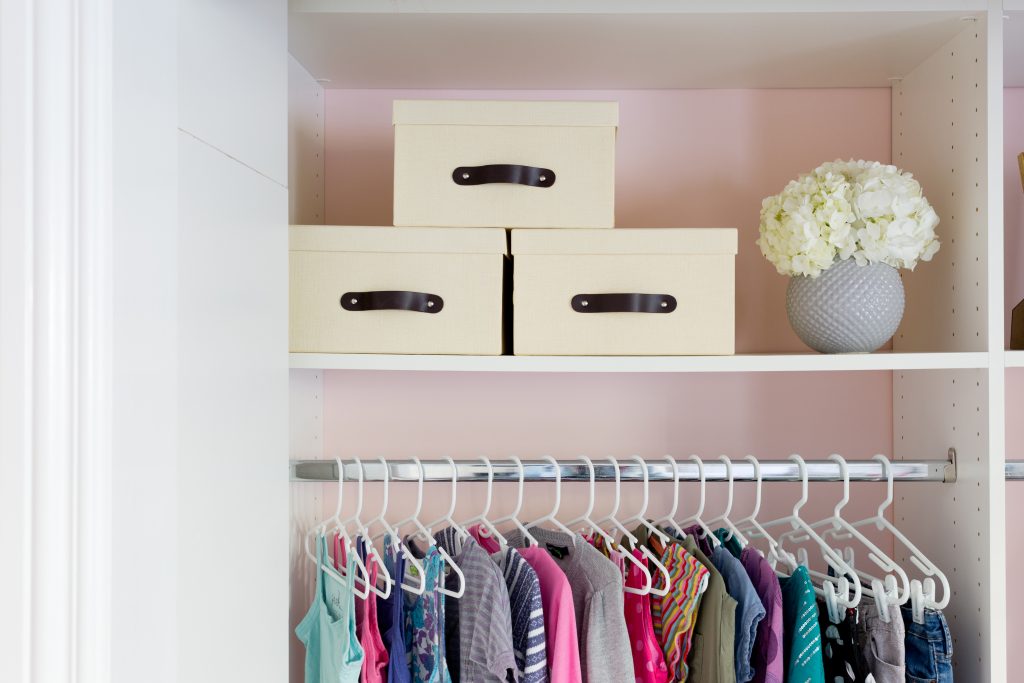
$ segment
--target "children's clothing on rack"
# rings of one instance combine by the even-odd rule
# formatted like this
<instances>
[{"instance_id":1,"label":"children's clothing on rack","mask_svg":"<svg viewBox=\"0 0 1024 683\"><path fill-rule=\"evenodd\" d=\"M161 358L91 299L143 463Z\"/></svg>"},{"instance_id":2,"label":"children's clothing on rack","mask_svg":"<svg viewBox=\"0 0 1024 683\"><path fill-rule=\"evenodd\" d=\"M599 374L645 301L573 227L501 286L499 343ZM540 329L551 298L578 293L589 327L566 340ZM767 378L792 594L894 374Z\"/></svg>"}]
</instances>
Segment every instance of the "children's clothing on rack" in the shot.
<instances>
[{"instance_id":1,"label":"children's clothing on rack","mask_svg":"<svg viewBox=\"0 0 1024 683\"><path fill-rule=\"evenodd\" d=\"M625 593L624 598L625 618L633 655L633 670L636 683L666 683L671 680L659 642L654 631L649 596L645 594ZM642 572L636 565L630 564L626 574L625 585L630 588L639 589L643 587L645 582ZM648 567L647 558L635 547L631 552L634 558L644 567Z\"/></svg>"},{"instance_id":2,"label":"children's clothing on rack","mask_svg":"<svg viewBox=\"0 0 1024 683\"><path fill-rule=\"evenodd\" d=\"M501 572L483 548L471 537L461 537L458 530L450 527L440 530L435 536L436 541L453 559L464 575L465 591L463 597L450 600L457 608L445 613L446 652L453 681L466 683L504 683L515 678L517 667L514 657L509 593ZM447 578L448 587L454 589L461 580L452 572ZM448 621L457 614L457 628L449 628ZM451 665L457 661L457 668Z\"/></svg>"},{"instance_id":3,"label":"children's clothing on rack","mask_svg":"<svg viewBox=\"0 0 1024 683\"><path fill-rule=\"evenodd\" d=\"M694 641L690 664L690 671L687 681L694 683L734 683L736 679L735 654L735 618L737 602L728 594L724 578L694 540L694 536L691 532L682 543L687 552L695 557L709 573L707 589L702 599L695 626Z\"/></svg>"},{"instance_id":4,"label":"children's clothing on rack","mask_svg":"<svg viewBox=\"0 0 1024 683\"><path fill-rule=\"evenodd\" d=\"M384 536L384 557L385 565L395 584L388 598L378 598L379 618L382 637L389 654L387 670L387 683L412 683L412 679L404 636L405 622L405 591L401 588L405 575L405 558L399 550L395 548L391 536Z\"/></svg>"},{"instance_id":5,"label":"children's clothing on rack","mask_svg":"<svg viewBox=\"0 0 1024 683\"><path fill-rule=\"evenodd\" d=\"M362 667L363 653L356 634L353 578L355 565L353 557L347 558L345 575L339 580L327 569L328 553L327 538L325 534L320 534L317 541L317 561L315 595L308 611L295 630L296 635L306 648L305 671L305 683L358 683Z\"/></svg>"},{"instance_id":6,"label":"children's clothing on rack","mask_svg":"<svg viewBox=\"0 0 1024 683\"><path fill-rule=\"evenodd\" d=\"M451 683L452 679L446 664L444 634L444 622L445 595L438 591L443 577L442 559L435 545L422 550L411 537L405 537L406 545L423 566L424 591L422 595L405 593L404 635L405 645L410 657L411 672L414 683Z\"/></svg>"},{"instance_id":7,"label":"children's clothing on rack","mask_svg":"<svg viewBox=\"0 0 1024 683\"><path fill-rule=\"evenodd\" d=\"M799 565L790 577L779 578L783 598L784 618L783 634L786 680L810 683L825 683L825 679L821 651L821 636L815 592L807 568Z\"/></svg>"},{"instance_id":8,"label":"children's clothing on rack","mask_svg":"<svg viewBox=\"0 0 1024 683\"><path fill-rule=\"evenodd\" d=\"M377 600L375 595L371 593L365 598L356 597L356 630L364 655L360 683L385 683L388 653L382 638L377 615ZM370 584L376 585L378 578L378 566L376 562L368 561L365 542L361 537L357 542L357 549L369 572Z\"/></svg>"},{"instance_id":9,"label":"children's clothing on rack","mask_svg":"<svg viewBox=\"0 0 1024 683\"><path fill-rule=\"evenodd\" d=\"M825 680L829 683L877 683L870 675L859 641L858 613L856 609L849 609L845 611L843 618L838 624L831 622L824 601L819 598L818 607L819 631L821 635L822 661L825 674Z\"/></svg>"},{"instance_id":10,"label":"children's clothing on rack","mask_svg":"<svg viewBox=\"0 0 1024 683\"><path fill-rule=\"evenodd\" d=\"M923 623L919 624L912 619L912 611L909 605L904 605L901 610L906 631L905 649L906 653L906 674L909 679L932 681L939 683L953 683L952 654L952 640L945 617L942 613L931 609L925 609Z\"/></svg>"},{"instance_id":11,"label":"children's clothing on rack","mask_svg":"<svg viewBox=\"0 0 1024 683\"><path fill-rule=\"evenodd\" d=\"M581 683L583 679L579 651L579 642L572 591L564 572L545 549L535 546L516 549L535 571L540 585L546 642L547 663L549 683Z\"/></svg>"},{"instance_id":12,"label":"children's clothing on rack","mask_svg":"<svg viewBox=\"0 0 1024 683\"><path fill-rule=\"evenodd\" d=\"M765 610L765 617L759 622L751 658L751 666L753 670L752 683L782 683L784 674L782 645L783 637L783 606L780 582L773 569L763 555L753 548L747 547L741 552L740 559Z\"/></svg>"},{"instance_id":13,"label":"children's clothing on rack","mask_svg":"<svg viewBox=\"0 0 1024 683\"><path fill-rule=\"evenodd\" d=\"M832 623L804 565L781 577L754 547L743 547L736 558L723 529L704 536L695 527L682 539L669 527L656 534L644 523L617 544L601 533L585 538L539 527L528 530L540 545L527 546L520 531L509 532L506 547L481 527L440 529L434 536L436 546L412 535L399 548L386 536L381 555L393 583L389 597L357 600L355 558L346 556L338 539L332 571L326 537L318 535L315 597L295 633L306 646L306 681L313 683L720 683L900 683L923 680L952 683L952 642L942 612L925 610L923 624L913 623L911 608L891 605L887 622L871 599L843 612L842 622ZM378 584L378 566L356 540L372 586ZM641 550L648 549L666 568L669 581L654 563ZM611 560L629 552L636 561L620 566ZM404 557L402 547L421 563L422 575ZM460 570L446 572L442 548ZM447 598L441 587L452 591L464 586L462 598ZM644 595L648 580L641 567L651 573L652 591ZM423 585L422 595L407 588Z\"/></svg>"},{"instance_id":14,"label":"children's clothing on rack","mask_svg":"<svg viewBox=\"0 0 1024 683\"><path fill-rule=\"evenodd\" d=\"M897 605L889 605L888 623L883 619L876 604L872 601L863 600L858 609L859 623L860 648L863 653L868 670L873 676L876 683L903 683L906 678L906 632L901 612Z\"/></svg>"},{"instance_id":15,"label":"children's clothing on rack","mask_svg":"<svg viewBox=\"0 0 1024 683\"><path fill-rule=\"evenodd\" d=\"M581 535L570 536L564 533L541 528L531 528L530 532L542 547L548 551L565 574L572 591L578 635L583 681L587 683L619 683L633 680L632 658L628 634L624 620L623 580L621 572L599 551L586 542ZM507 539L514 548L525 545L521 534L513 531Z\"/></svg>"},{"instance_id":16,"label":"children's clothing on rack","mask_svg":"<svg viewBox=\"0 0 1024 683\"><path fill-rule=\"evenodd\" d=\"M539 579L535 571L515 548L503 547L478 524L466 529L470 534L491 556L502 572L509 593L512 623L514 652L520 681L524 683L546 683L548 679L544 613Z\"/></svg>"},{"instance_id":17,"label":"children's clothing on rack","mask_svg":"<svg viewBox=\"0 0 1024 683\"><path fill-rule=\"evenodd\" d=\"M734 644L736 672L736 680L740 683L746 683L754 678L751 664L752 654L759 624L765 615L765 609L749 577L740 561L722 544L713 549L711 560L724 579L728 593L737 603L735 617L735 640Z\"/></svg>"}]
</instances>

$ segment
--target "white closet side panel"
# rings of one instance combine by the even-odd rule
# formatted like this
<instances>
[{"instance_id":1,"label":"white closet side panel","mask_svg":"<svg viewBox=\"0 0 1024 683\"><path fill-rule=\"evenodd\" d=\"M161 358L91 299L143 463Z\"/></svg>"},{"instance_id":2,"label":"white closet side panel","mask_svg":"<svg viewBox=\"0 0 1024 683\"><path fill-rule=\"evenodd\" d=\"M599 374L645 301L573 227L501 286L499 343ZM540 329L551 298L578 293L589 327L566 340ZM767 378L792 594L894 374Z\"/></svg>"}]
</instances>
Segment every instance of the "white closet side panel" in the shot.
<instances>
[{"instance_id":1,"label":"white closet side panel","mask_svg":"<svg viewBox=\"0 0 1024 683\"><path fill-rule=\"evenodd\" d=\"M931 262L920 263L914 272L904 272L907 302L904 320L894 339L894 350L905 352L946 351L986 351L988 322L987 294L987 163L986 36L984 21L967 21L964 30L913 71L894 84L892 106L893 163L915 175L942 221L937 229L942 246Z\"/></svg>"},{"instance_id":2,"label":"white closet side panel","mask_svg":"<svg viewBox=\"0 0 1024 683\"><path fill-rule=\"evenodd\" d=\"M314 592L315 577L313 564L308 560L303 547L305 534L312 526L323 520L325 515L323 489L328 485L308 483L290 485L290 600L288 641L289 645L289 682L303 683L305 650L293 631L308 609ZM319 370L290 370L290 453L294 458L319 459L324 458L323 435L323 372Z\"/></svg>"},{"instance_id":3,"label":"white closet side panel","mask_svg":"<svg viewBox=\"0 0 1024 683\"><path fill-rule=\"evenodd\" d=\"M324 156L324 101L324 89L299 62L289 55L288 62L288 163L289 219L292 224L323 224L325 203Z\"/></svg>"},{"instance_id":4,"label":"white closet side panel","mask_svg":"<svg viewBox=\"0 0 1024 683\"><path fill-rule=\"evenodd\" d=\"M287 676L287 650L282 631L287 620L288 536L287 204L286 188L183 132L179 134L179 258L178 345L179 349L178 564L179 681L242 681L277 683Z\"/></svg>"},{"instance_id":5,"label":"white closet side panel","mask_svg":"<svg viewBox=\"0 0 1024 683\"><path fill-rule=\"evenodd\" d=\"M179 5L179 77L177 82L179 101L179 127L185 131L282 185L287 184L287 102L284 91L287 74L287 0L180 0Z\"/></svg>"},{"instance_id":6,"label":"white closet side panel","mask_svg":"<svg viewBox=\"0 0 1024 683\"><path fill-rule=\"evenodd\" d=\"M990 555L993 544L1003 544L1005 539L992 537L989 520L990 512L988 464L989 455L987 370L895 372L894 381L894 453L897 460L943 457L951 446L957 451L958 480L954 483L896 484L893 522L946 574L951 586L951 601L944 612L954 641L954 668L957 681L1002 681L1006 678L997 674L1003 663L992 658L1001 647L1002 632L993 632L989 625L999 594L991 585ZM896 544L896 557L909 571L914 569L901 545ZM923 578L916 570L911 572L912 578Z\"/></svg>"}]
</instances>

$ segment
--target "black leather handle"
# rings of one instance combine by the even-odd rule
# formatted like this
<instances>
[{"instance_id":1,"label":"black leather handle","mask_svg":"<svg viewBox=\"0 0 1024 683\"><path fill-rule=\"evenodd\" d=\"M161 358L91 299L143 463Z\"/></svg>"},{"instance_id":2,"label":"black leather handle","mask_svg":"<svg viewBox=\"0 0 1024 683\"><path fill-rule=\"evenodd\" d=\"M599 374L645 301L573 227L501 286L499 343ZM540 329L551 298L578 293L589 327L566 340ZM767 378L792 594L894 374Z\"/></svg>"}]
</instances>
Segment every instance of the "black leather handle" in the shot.
<instances>
[{"instance_id":1,"label":"black leather handle","mask_svg":"<svg viewBox=\"0 0 1024 683\"><path fill-rule=\"evenodd\" d=\"M622 312L645 313L670 313L677 308L677 302L674 296L664 294L622 293L606 293L604 294L578 294L572 297L571 304L574 311L581 313L609 313Z\"/></svg>"},{"instance_id":2,"label":"black leather handle","mask_svg":"<svg viewBox=\"0 0 1024 683\"><path fill-rule=\"evenodd\" d=\"M549 169L522 165L508 164L492 164L490 165L457 167L451 175L456 184L465 186L500 183L510 183L536 187L551 187L555 181L555 173Z\"/></svg>"},{"instance_id":3,"label":"black leather handle","mask_svg":"<svg viewBox=\"0 0 1024 683\"><path fill-rule=\"evenodd\" d=\"M340 301L342 308L348 311L401 310L434 314L440 312L444 305L443 299L439 296L427 293L407 291L371 291L367 292L347 292L341 296Z\"/></svg>"}]
</instances>

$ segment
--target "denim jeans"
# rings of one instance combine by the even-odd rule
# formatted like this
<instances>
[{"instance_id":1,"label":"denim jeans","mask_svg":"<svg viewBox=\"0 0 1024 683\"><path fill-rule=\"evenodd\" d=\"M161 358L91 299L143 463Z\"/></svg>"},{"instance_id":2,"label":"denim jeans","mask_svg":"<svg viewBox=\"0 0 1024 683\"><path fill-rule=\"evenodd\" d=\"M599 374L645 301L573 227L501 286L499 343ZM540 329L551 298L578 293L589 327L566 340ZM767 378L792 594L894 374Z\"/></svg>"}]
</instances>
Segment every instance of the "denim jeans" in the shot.
<instances>
[{"instance_id":1,"label":"denim jeans","mask_svg":"<svg viewBox=\"0 0 1024 683\"><path fill-rule=\"evenodd\" d=\"M901 608L906 631L906 683L953 683L952 656L952 639L945 619L941 612L926 609L923 625L913 622L911 607L908 605Z\"/></svg>"}]
</instances>

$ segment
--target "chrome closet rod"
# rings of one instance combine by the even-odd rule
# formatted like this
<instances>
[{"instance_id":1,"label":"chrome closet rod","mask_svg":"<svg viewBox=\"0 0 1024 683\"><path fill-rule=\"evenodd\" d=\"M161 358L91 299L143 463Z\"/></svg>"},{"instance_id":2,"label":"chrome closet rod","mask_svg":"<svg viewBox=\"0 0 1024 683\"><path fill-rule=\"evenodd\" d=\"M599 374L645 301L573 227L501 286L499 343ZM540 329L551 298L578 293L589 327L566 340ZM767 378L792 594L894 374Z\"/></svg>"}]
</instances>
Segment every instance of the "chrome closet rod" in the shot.
<instances>
[{"instance_id":1,"label":"chrome closet rod","mask_svg":"<svg viewBox=\"0 0 1024 683\"><path fill-rule=\"evenodd\" d=\"M1007 460L1004 465L1005 471L1005 479L1008 481L1013 481L1024 480L1024 460Z\"/></svg>"},{"instance_id":2,"label":"chrome closet rod","mask_svg":"<svg viewBox=\"0 0 1024 683\"><path fill-rule=\"evenodd\" d=\"M955 460L892 461L891 466L894 480L902 482L950 482L956 479ZM293 460L290 464L291 482L329 482L339 480L335 460ZM762 481L800 481L799 468L790 460L760 460ZM880 462L873 460L847 460L850 481L884 481L886 477ZM839 465L830 460L807 460L806 464L809 481L840 481ZM487 468L481 460L455 460L458 482L487 482ZM523 460L526 482L547 482L556 480L554 466L543 460ZM419 472L414 460L387 460L390 481L409 482L417 481ZM589 481L589 471L582 461L569 459L557 461L562 481ZM443 482L451 480L451 468L446 460L422 460L425 482ZM513 460L491 459L495 482L518 482L519 469ZM653 482L673 481L671 465L663 459L646 460L649 480ZM716 459L704 460L706 481L723 481L727 480L725 465ZM362 459L364 482L383 481L383 466L378 460ZM755 481L754 470L750 463L739 458L732 461L734 481ZM642 471L639 465L629 460L619 460L621 481L643 481ZM680 481L699 481L698 465L685 458L677 460ZM605 458L593 457L596 481L614 481L614 469ZM357 481L360 475L358 464L353 460L343 459L344 473L346 481Z\"/></svg>"}]
</instances>

